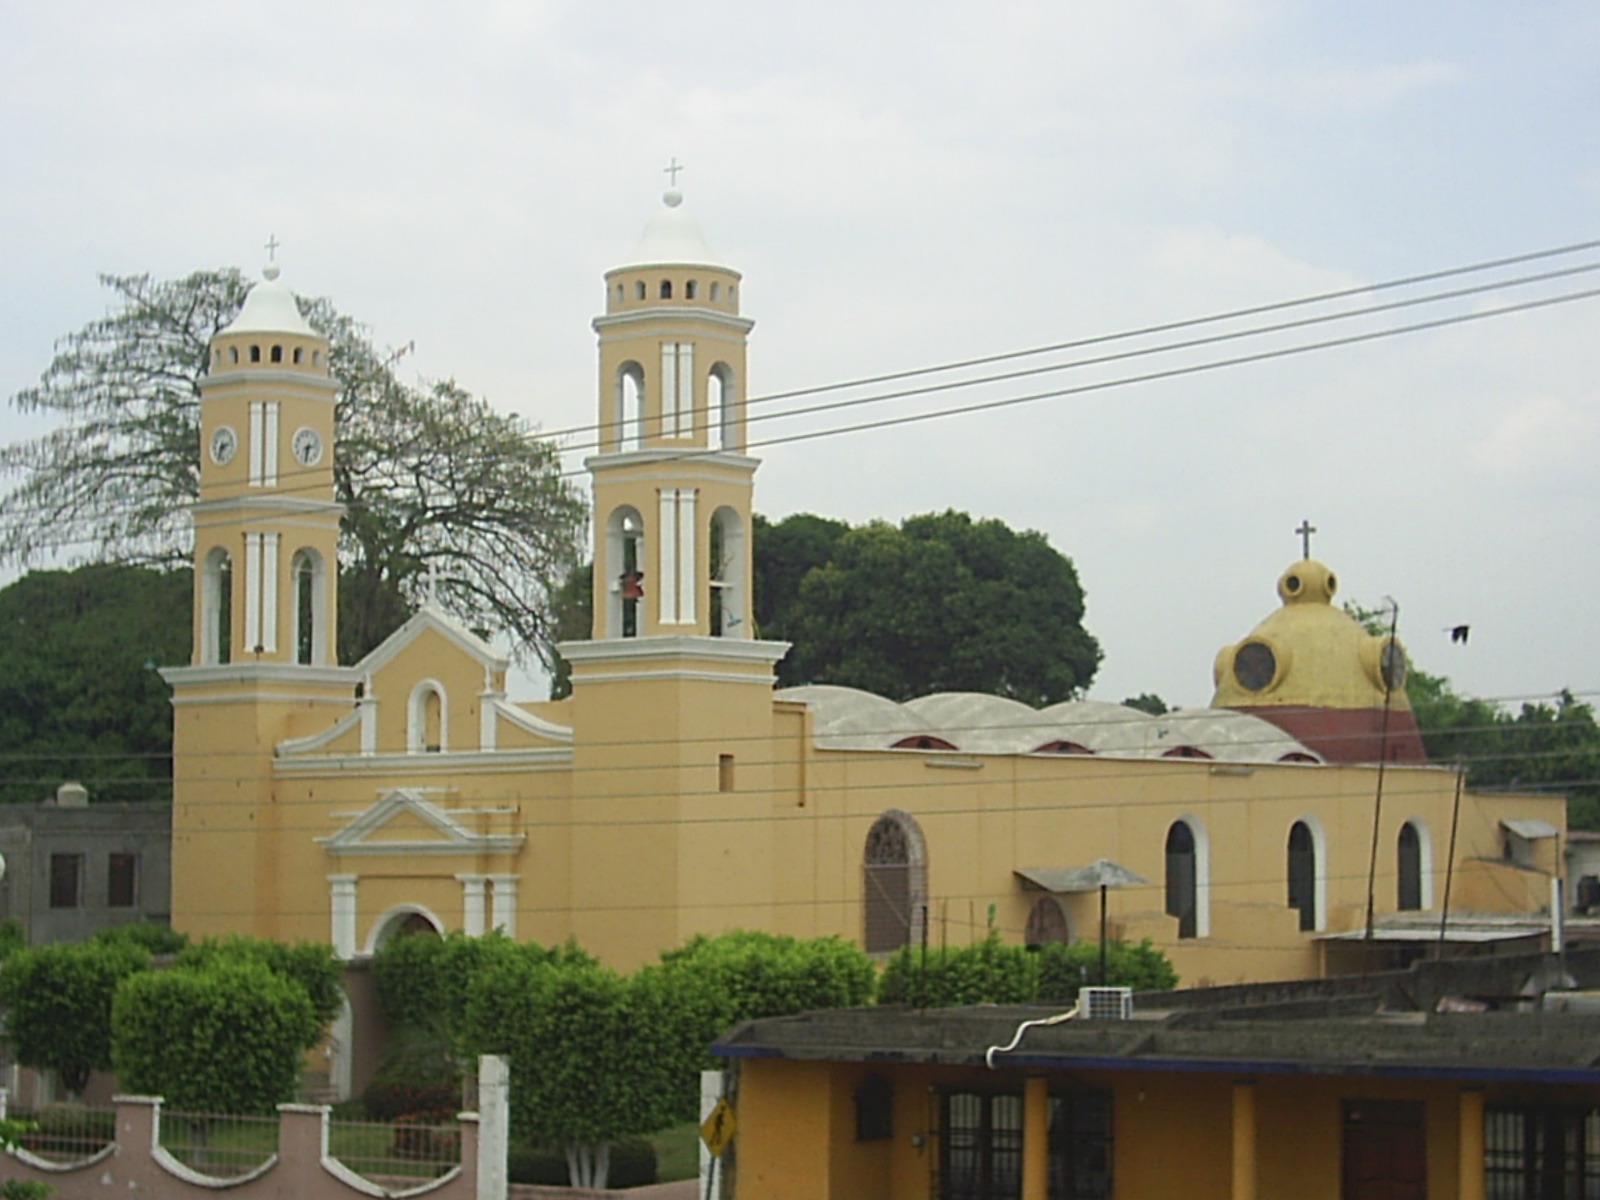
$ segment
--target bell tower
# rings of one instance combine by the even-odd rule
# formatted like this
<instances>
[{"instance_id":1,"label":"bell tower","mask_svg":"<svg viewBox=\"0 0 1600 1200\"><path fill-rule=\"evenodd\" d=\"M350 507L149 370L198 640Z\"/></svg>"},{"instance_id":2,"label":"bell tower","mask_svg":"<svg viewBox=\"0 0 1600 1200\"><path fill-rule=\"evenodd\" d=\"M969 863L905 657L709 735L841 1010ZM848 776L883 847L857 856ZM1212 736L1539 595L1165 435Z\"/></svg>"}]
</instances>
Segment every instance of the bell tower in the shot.
<instances>
[{"instance_id":1,"label":"bell tower","mask_svg":"<svg viewBox=\"0 0 1600 1200\"><path fill-rule=\"evenodd\" d=\"M282 848L295 842L294 815L275 795L275 746L283 739L328 727L354 704L357 672L336 664L336 549L342 507L333 496L335 381L329 376L329 343L306 322L274 263L250 291L236 319L214 337L200 391L199 500L193 505L195 598L191 662L161 671L173 690L174 732L172 919L175 927L196 937L232 931L279 937L281 918L304 909L304 896L290 896Z\"/></svg>"},{"instance_id":2,"label":"bell tower","mask_svg":"<svg viewBox=\"0 0 1600 1200\"><path fill-rule=\"evenodd\" d=\"M598 452L585 461L593 477L595 590L593 639L602 640L672 635L751 639L749 546L753 477L759 462L746 454L745 385L746 340L754 322L739 314L740 273L717 260L675 189L669 190L628 263L605 273L606 311L592 322L599 339Z\"/></svg>"},{"instance_id":3,"label":"bell tower","mask_svg":"<svg viewBox=\"0 0 1600 1200\"><path fill-rule=\"evenodd\" d=\"M272 263L250 292L237 318L213 339L208 373L201 383L200 498L194 506L196 596L192 664L199 666L257 662L314 666L336 662L336 547L342 507L334 500L333 451L336 386L328 371L329 344L303 319L291 290L278 281L279 269Z\"/></svg>"},{"instance_id":4,"label":"bell tower","mask_svg":"<svg viewBox=\"0 0 1600 1200\"><path fill-rule=\"evenodd\" d=\"M757 639L751 618L751 513L756 460L746 452L746 340L754 322L740 314L741 275L715 256L673 188L626 263L605 273L605 312L592 322L599 339L598 449L586 462L594 485L594 621L592 639L558 647L572 667L572 862L586 864L569 882L578 941L624 945L641 960L716 921L756 926L769 917L765 910L732 911L724 887L736 879L747 895L761 895L778 868L771 842L749 836L743 816L772 793L773 670L788 644Z\"/></svg>"}]
</instances>

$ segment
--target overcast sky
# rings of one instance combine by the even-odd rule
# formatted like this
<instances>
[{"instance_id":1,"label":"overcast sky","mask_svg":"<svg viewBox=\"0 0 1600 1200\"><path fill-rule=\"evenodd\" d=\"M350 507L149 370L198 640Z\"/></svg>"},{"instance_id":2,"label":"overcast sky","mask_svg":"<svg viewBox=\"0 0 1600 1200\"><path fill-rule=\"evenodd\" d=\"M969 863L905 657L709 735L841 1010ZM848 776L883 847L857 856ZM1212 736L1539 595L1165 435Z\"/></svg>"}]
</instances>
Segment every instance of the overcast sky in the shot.
<instances>
[{"instance_id":1,"label":"overcast sky","mask_svg":"<svg viewBox=\"0 0 1600 1200\"><path fill-rule=\"evenodd\" d=\"M547 3L61 3L0 5L1 389L9 396L46 366L54 339L104 311L97 274L260 266L268 233L280 238L285 281L366 321L380 346L417 342L411 369L458 382L550 430L594 419L594 314L602 307L602 271L625 260L658 203L669 156L687 165L679 183L713 248L745 274L752 395L1108 333L1600 237L1600 4L1589 2L1073 2ZM1106 660L1091 695L1112 700L1149 690L1185 707L1209 702L1213 655L1276 607L1275 578L1299 553L1294 527L1307 517L1348 598L1400 601L1400 632L1420 665L1494 698L1599 689L1600 299L1339 350L764 451L756 507L773 517L809 510L857 522L952 507L1042 531L1077 563ZM1508 289L1425 314L1490 309L1525 297ZM1080 382L1077 375L1004 386L995 397ZM38 430L7 410L5 440ZM1452 648L1444 628L1466 621L1472 641ZM1594 274L1527 295L1597 286Z\"/></svg>"}]
</instances>

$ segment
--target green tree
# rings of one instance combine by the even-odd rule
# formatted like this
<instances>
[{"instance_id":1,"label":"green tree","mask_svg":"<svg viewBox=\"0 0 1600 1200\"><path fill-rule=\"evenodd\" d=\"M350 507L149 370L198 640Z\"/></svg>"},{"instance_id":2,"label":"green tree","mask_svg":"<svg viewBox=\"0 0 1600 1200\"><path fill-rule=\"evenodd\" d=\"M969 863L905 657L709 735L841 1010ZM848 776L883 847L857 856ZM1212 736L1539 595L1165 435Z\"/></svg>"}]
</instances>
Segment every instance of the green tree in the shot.
<instances>
[{"instance_id":1,"label":"green tree","mask_svg":"<svg viewBox=\"0 0 1600 1200\"><path fill-rule=\"evenodd\" d=\"M34 571L0 590L0 748L9 768L0 787L0 803L37 802L67 778L84 781L97 802L170 799L172 724L169 691L153 666L188 659L190 635L187 621L173 617L190 609L190 573L96 563L71 571Z\"/></svg>"},{"instance_id":2,"label":"green tree","mask_svg":"<svg viewBox=\"0 0 1600 1200\"><path fill-rule=\"evenodd\" d=\"M100 930L93 935L93 941L137 945L154 955L175 954L190 946L189 937L167 926L151 923L128 923L108 927Z\"/></svg>"},{"instance_id":3,"label":"green tree","mask_svg":"<svg viewBox=\"0 0 1600 1200\"><path fill-rule=\"evenodd\" d=\"M919 947L906 946L895 952L886 963L879 982L879 1004L910 1004L916 1007L940 1007L989 1003L1014 1004L1032 1002L1037 989L1037 972L1034 956L1022 946L1004 944L992 930L984 939L967 946L953 946L925 951Z\"/></svg>"},{"instance_id":4,"label":"green tree","mask_svg":"<svg viewBox=\"0 0 1600 1200\"><path fill-rule=\"evenodd\" d=\"M301 301L308 320L330 340L330 368L337 383L335 489L347 512L341 532L340 657L353 662L405 620L436 572L438 601L471 627L504 629L518 650L548 655L551 593L577 558L584 534L584 505L576 488L562 476L554 449L513 416L501 415L448 380L419 388L399 381L392 357L378 353L361 327L325 300ZM207 370L209 341L236 315L251 282L229 268L161 282L146 275L101 277L116 301L112 311L62 339L39 384L10 398L18 411L54 414L61 423L47 434L0 448L0 468L18 478L0 504L0 559L25 562L69 544L106 561L177 564L187 557L186 507L198 494L199 382Z\"/></svg>"},{"instance_id":5,"label":"green tree","mask_svg":"<svg viewBox=\"0 0 1600 1200\"><path fill-rule=\"evenodd\" d=\"M811 570L826 566L833 558L838 541L852 528L845 522L799 512L773 524L758 513L753 516L752 540L753 612L759 638L793 641L800 613L799 600L802 581Z\"/></svg>"},{"instance_id":6,"label":"green tree","mask_svg":"<svg viewBox=\"0 0 1600 1200\"><path fill-rule=\"evenodd\" d=\"M290 943L242 935L224 935L186 946L178 954L174 964L175 968L201 972L220 966L254 964L297 986L306 996L319 1029L337 1017L343 1003L342 977L344 968L328 944L303 941Z\"/></svg>"},{"instance_id":7,"label":"green tree","mask_svg":"<svg viewBox=\"0 0 1600 1200\"><path fill-rule=\"evenodd\" d=\"M806 939L743 929L715 936L697 935L678 948L662 953L660 966L643 969L636 978L644 985L669 989L683 1023L675 1037L678 1061L675 1112L681 1121L697 1116L699 1070L710 1066L707 1052L712 1041L741 1021L870 1003L874 991L875 969L871 959L855 944L836 937Z\"/></svg>"},{"instance_id":8,"label":"green tree","mask_svg":"<svg viewBox=\"0 0 1600 1200\"><path fill-rule=\"evenodd\" d=\"M1035 1000L1044 1003L1070 1003L1076 1001L1078 989L1086 984L1098 984L1100 955L1097 941L1080 940L1072 943L1052 943L1041 946L1036 953L1038 978ZM1146 938L1136 944L1117 939L1109 940L1106 947L1107 985L1130 987L1137 991L1168 990L1177 986L1178 976L1165 954L1154 947L1150 939Z\"/></svg>"},{"instance_id":9,"label":"green tree","mask_svg":"<svg viewBox=\"0 0 1600 1200\"><path fill-rule=\"evenodd\" d=\"M5 1032L21 1065L54 1070L70 1092L80 1095L92 1071L112 1069L112 1005L119 983L149 967L150 955L141 947L124 943L90 942L54 944L12 952L0 966L0 1004L5 1010Z\"/></svg>"},{"instance_id":10,"label":"green tree","mask_svg":"<svg viewBox=\"0 0 1600 1200\"><path fill-rule=\"evenodd\" d=\"M468 1005L468 1025L475 1052L507 1054L511 1070L511 1124L516 1135L555 1143L566 1149L572 1186L605 1188L611 1145L625 1135L651 1132L669 1125L676 1118L675 1099L684 1062L682 1046L675 1033L687 1024L685 989L666 971L647 971L628 979L593 963L536 962L520 957L497 963L473 982Z\"/></svg>"},{"instance_id":11,"label":"green tree","mask_svg":"<svg viewBox=\"0 0 1600 1200\"><path fill-rule=\"evenodd\" d=\"M1010 697L1037 707L1079 696L1092 680L1102 655L1099 645L1083 627L1084 599L1073 564L1036 532L1017 533L1001 522L952 511L909 518L898 528L879 522L849 530L836 541L830 562L806 571L789 621L795 648L778 670L782 684L827 683L861 688L899 701L940 691L971 691Z\"/></svg>"},{"instance_id":12,"label":"green tree","mask_svg":"<svg viewBox=\"0 0 1600 1200\"><path fill-rule=\"evenodd\" d=\"M1141 693L1136 696L1124 699L1121 703L1125 706L1152 715L1161 715L1171 711L1166 703L1159 695L1152 693Z\"/></svg>"},{"instance_id":13,"label":"green tree","mask_svg":"<svg viewBox=\"0 0 1600 1200\"><path fill-rule=\"evenodd\" d=\"M116 992L112 1021L112 1055L120 1085L127 1090L162 1096L173 1109L205 1113L266 1114L294 1096L302 1055L320 1038L322 1027L303 986L257 961L219 959L202 968L175 968L129 978Z\"/></svg>"}]
</instances>

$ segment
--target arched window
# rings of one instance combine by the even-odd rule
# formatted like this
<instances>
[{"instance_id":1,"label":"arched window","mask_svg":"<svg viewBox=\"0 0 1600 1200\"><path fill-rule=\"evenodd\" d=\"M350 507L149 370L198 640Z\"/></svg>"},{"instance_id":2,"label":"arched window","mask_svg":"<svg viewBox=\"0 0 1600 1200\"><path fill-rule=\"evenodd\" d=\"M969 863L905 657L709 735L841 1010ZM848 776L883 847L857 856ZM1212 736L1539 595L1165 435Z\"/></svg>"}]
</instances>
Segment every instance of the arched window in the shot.
<instances>
[{"instance_id":1,"label":"arched window","mask_svg":"<svg viewBox=\"0 0 1600 1200\"><path fill-rule=\"evenodd\" d=\"M1299 819L1291 826L1287 846L1287 904L1298 912L1300 931L1310 931L1322 928L1324 906L1322 893L1324 874L1320 833L1308 819Z\"/></svg>"},{"instance_id":2,"label":"arched window","mask_svg":"<svg viewBox=\"0 0 1600 1200\"><path fill-rule=\"evenodd\" d=\"M738 449L737 408L733 371L726 363L718 362L712 366L708 379L707 409L708 443L711 448L729 450Z\"/></svg>"},{"instance_id":3,"label":"arched window","mask_svg":"<svg viewBox=\"0 0 1600 1200\"><path fill-rule=\"evenodd\" d=\"M635 282L635 300L642 301L646 299L646 285L643 279Z\"/></svg>"},{"instance_id":4,"label":"arched window","mask_svg":"<svg viewBox=\"0 0 1600 1200\"><path fill-rule=\"evenodd\" d=\"M221 547L214 547L204 560L202 580L202 614L200 644L201 662L208 665L223 664L231 661L232 580L231 556Z\"/></svg>"},{"instance_id":5,"label":"arched window","mask_svg":"<svg viewBox=\"0 0 1600 1200\"><path fill-rule=\"evenodd\" d=\"M1055 943L1066 943L1071 940L1069 926L1061 901L1055 895L1047 895L1038 899L1030 911L1025 928L1025 946L1034 947Z\"/></svg>"},{"instance_id":6,"label":"arched window","mask_svg":"<svg viewBox=\"0 0 1600 1200\"><path fill-rule=\"evenodd\" d=\"M684 298L687 300L693 300L697 298L698 283L694 280L688 280L685 285Z\"/></svg>"},{"instance_id":7,"label":"arched window","mask_svg":"<svg viewBox=\"0 0 1600 1200\"><path fill-rule=\"evenodd\" d=\"M660 280L659 295L660 299L671 299L673 294L673 290L671 281L667 279Z\"/></svg>"},{"instance_id":8,"label":"arched window","mask_svg":"<svg viewBox=\"0 0 1600 1200\"><path fill-rule=\"evenodd\" d=\"M440 753L448 750L448 705L446 691L437 681L426 679L416 684L411 693L408 706L408 751L415 753Z\"/></svg>"},{"instance_id":9,"label":"arched window","mask_svg":"<svg viewBox=\"0 0 1600 1200\"><path fill-rule=\"evenodd\" d=\"M1209 885L1208 844L1203 828L1194 817L1184 817L1172 824L1166 837L1165 912L1178 919L1178 936L1183 939L1209 936Z\"/></svg>"},{"instance_id":10,"label":"arched window","mask_svg":"<svg viewBox=\"0 0 1600 1200\"><path fill-rule=\"evenodd\" d=\"M261 349L259 345L251 345L249 348L249 361L253 363L259 363L261 360Z\"/></svg>"},{"instance_id":11,"label":"arched window","mask_svg":"<svg viewBox=\"0 0 1600 1200\"><path fill-rule=\"evenodd\" d=\"M710 526L710 631L712 636L744 638L749 636L745 598L743 592L745 541L743 524L739 514L733 508L721 507L713 513Z\"/></svg>"},{"instance_id":12,"label":"arched window","mask_svg":"<svg viewBox=\"0 0 1600 1200\"><path fill-rule=\"evenodd\" d=\"M303 352L303 348L299 347L295 347L293 351L293 356L292 360L294 364L298 365L302 363Z\"/></svg>"},{"instance_id":13,"label":"arched window","mask_svg":"<svg viewBox=\"0 0 1600 1200\"><path fill-rule=\"evenodd\" d=\"M642 634L642 603L646 593L644 524L636 509L626 505L613 511L608 517L606 531L606 573L596 579L597 603L603 593L606 617L604 632L605 638L632 638Z\"/></svg>"},{"instance_id":14,"label":"arched window","mask_svg":"<svg viewBox=\"0 0 1600 1200\"><path fill-rule=\"evenodd\" d=\"M1403 911L1417 911L1431 908L1432 858L1431 842L1426 825L1413 817L1400 827L1397 844L1398 908Z\"/></svg>"},{"instance_id":15,"label":"arched window","mask_svg":"<svg viewBox=\"0 0 1600 1200\"><path fill-rule=\"evenodd\" d=\"M923 837L913 818L904 812L892 810L883 814L872 826L865 841L863 877L864 948L870 953L888 952L913 943L922 935L926 897L926 867Z\"/></svg>"},{"instance_id":16,"label":"arched window","mask_svg":"<svg viewBox=\"0 0 1600 1200\"><path fill-rule=\"evenodd\" d=\"M314 549L302 548L292 557L291 570L295 662L305 665L325 662L326 625L324 564L321 557Z\"/></svg>"},{"instance_id":17,"label":"arched window","mask_svg":"<svg viewBox=\"0 0 1600 1200\"><path fill-rule=\"evenodd\" d=\"M713 281L710 285L710 290L709 299L714 303L720 300L720 282Z\"/></svg>"},{"instance_id":18,"label":"arched window","mask_svg":"<svg viewBox=\"0 0 1600 1200\"><path fill-rule=\"evenodd\" d=\"M271 346L270 361L274 363L281 363L283 360L283 347L280 345Z\"/></svg>"},{"instance_id":19,"label":"arched window","mask_svg":"<svg viewBox=\"0 0 1600 1200\"><path fill-rule=\"evenodd\" d=\"M643 368L638 362L629 360L619 366L615 386L616 451L635 451L643 448L645 408L644 375Z\"/></svg>"},{"instance_id":20,"label":"arched window","mask_svg":"<svg viewBox=\"0 0 1600 1200\"><path fill-rule=\"evenodd\" d=\"M230 364L235 364L239 362L239 355L237 346L229 347Z\"/></svg>"}]
</instances>

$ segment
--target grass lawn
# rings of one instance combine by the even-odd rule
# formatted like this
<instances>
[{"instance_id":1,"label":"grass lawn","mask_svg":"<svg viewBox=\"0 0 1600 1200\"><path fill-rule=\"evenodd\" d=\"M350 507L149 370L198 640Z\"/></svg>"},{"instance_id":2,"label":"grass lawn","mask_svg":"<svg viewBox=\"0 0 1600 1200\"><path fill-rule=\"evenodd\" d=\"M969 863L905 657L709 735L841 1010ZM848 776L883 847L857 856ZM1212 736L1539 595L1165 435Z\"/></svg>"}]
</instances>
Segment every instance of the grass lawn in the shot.
<instances>
[{"instance_id":1,"label":"grass lawn","mask_svg":"<svg viewBox=\"0 0 1600 1200\"><path fill-rule=\"evenodd\" d=\"M668 1182L697 1177L699 1169L698 1158L699 1136L697 1122L689 1122L650 1136L648 1140L654 1145L657 1158L657 1177L660 1182Z\"/></svg>"}]
</instances>

